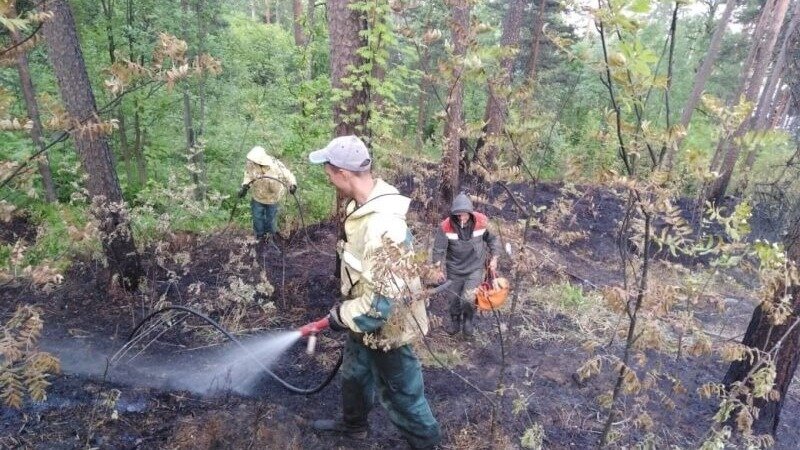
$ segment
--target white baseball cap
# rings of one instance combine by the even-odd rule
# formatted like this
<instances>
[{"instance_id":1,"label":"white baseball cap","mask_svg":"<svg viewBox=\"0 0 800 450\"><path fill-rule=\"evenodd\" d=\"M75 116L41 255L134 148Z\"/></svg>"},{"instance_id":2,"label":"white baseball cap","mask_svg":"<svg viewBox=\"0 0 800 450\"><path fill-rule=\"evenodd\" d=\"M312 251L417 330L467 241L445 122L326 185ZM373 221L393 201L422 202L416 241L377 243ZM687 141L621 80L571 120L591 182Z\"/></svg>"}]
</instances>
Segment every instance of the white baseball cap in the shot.
<instances>
[{"instance_id":1,"label":"white baseball cap","mask_svg":"<svg viewBox=\"0 0 800 450\"><path fill-rule=\"evenodd\" d=\"M354 172L362 172L370 170L371 166L371 159L369 151L364 143L356 136L351 135L334 138L325 148L314 151L309 154L309 161L313 164L321 164L328 163L339 168Z\"/></svg>"}]
</instances>

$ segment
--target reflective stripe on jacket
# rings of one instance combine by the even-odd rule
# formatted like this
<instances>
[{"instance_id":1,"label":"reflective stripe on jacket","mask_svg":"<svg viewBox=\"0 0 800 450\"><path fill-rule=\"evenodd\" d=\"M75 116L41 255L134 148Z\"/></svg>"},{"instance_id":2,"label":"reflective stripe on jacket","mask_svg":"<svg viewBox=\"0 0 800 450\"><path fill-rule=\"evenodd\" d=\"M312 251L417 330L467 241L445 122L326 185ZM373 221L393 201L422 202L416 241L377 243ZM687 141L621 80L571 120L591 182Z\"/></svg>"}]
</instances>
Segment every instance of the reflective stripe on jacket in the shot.
<instances>
[{"instance_id":1,"label":"reflective stripe on jacket","mask_svg":"<svg viewBox=\"0 0 800 450\"><path fill-rule=\"evenodd\" d=\"M499 240L490 230L487 216L478 212L471 212L473 224L472 233L463 240L459 236L460 226L454 224L455 218L449 217L442 221L434 239L434 244L432 254L433 263L444 263L448 275L468 275L484 268L489 255L498 256L501 250Z\"/></svg>"},{"instance_id":2,"label":"reflective stripe on jacket","mask_svg":"<svg viewBox=\"0 0 800 450\"><path fill-rule=\"evenodd\" d=\"M410 202L409 198L401 195L394 187L378 179L366 202L358 208L353 200L346 206L344 228L346 240L339 242L339 252L341 259L341 292L345 299L340 308L341 319L353 332L364 333L363 342L370 347L386 349L395 348L408 343L428 331L428 321L426 311L426 299L409 299L408 292L417 293L422 290L419 276L401 278L394 274L377 275L375 270L376 254L384 245L384 237L394 244L401 245L407 252L411 250L412 238L406 223L406 215Z\"/></svg>"}]
</instances>

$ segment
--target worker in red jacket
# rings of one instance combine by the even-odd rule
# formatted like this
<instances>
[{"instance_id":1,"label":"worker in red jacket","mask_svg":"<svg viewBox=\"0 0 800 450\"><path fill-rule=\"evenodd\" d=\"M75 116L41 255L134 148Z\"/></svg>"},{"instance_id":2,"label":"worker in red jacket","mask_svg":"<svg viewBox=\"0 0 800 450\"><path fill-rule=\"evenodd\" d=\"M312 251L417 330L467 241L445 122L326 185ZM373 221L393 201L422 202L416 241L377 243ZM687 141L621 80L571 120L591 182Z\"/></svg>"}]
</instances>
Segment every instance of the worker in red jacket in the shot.
<instances>
[{"instance_id":1,"label":"worker in red jacket","mask_svg":"<svg viewBox=\"0 0 800 450\"><path fill-rule=\"evenodd\" d=\"M439 281L450 280L452 284L447 292L451 321L446 330L448 334L453 335L463 331L465 337L471 337L474 331L473 322L475 311L475 291L484 280L486 268L493 271L497 269L497 263L501 248L499 240L495 234L490 231L487 216L475 211L470 199L465 193L461 193L454 198L449 216L442 221L435 236L432 254L432 260L440 266Z\"/></svg>"}]
</instances>

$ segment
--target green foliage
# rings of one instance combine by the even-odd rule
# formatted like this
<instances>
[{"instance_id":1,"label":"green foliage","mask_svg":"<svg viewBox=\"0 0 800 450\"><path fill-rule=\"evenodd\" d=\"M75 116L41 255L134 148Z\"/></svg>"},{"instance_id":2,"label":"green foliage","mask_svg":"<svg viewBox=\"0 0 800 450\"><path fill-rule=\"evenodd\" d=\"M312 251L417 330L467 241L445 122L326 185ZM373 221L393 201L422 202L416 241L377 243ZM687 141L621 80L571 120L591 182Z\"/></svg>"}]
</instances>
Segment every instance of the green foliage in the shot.
<instances>
[{"instance_id":1,"label":"green foliage","mask_svg":"<svg viewBox=\"0 0 800 450\"><path fill-rule=\"evenodd\" d=\"M554 296L561 307L570 310L578 310L589 306L589 301L584 295L583 289L579 286L568 283L563 283L553 286Z\"/></svg>"},{"instance_id":2,"label":"green foliage","mask_svg":"<svg viewBox=\"0 0 800 450\"><path fill-rule=\"evenodd\" d=\"M522 448L537 450L541 450L543 447L545 436L544 427L538 423L534 423L531 427L527 428L521 438L521 444Z\"/></svg>"}]
</instances>

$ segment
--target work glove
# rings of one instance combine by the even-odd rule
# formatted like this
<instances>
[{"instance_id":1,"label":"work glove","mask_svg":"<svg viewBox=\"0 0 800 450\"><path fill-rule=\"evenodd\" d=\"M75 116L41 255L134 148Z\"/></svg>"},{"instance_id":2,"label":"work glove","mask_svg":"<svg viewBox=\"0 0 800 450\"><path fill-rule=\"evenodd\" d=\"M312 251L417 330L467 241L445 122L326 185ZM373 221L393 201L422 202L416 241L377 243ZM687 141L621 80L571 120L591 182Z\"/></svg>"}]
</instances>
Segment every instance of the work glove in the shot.
<instances>
[{"instance_id":1,"label":"work glove","mask_svg":"<svg viewBox=\"0 0 800 450\"><path fill-rule=\"evenodd\" d=\"M337 303L330 311L329 316L329 326L331 330L336 331L347 331L348 329L347 325L345 325L341 318L340 313L341 303Z\"/></svg>"},{"instance_id":2,"label":"work glove","mask_svg":"<svg viewBox=\"0 0 800 450\"><path fill-rule=\"evenodd\" d=\"M293 184L289 186L288 190L290 194L295 194L295 193L297 189L297 185Z\"/></svg>"},{"instance_id":3,"label":"work glove","mask_svg":"<svg viewBox=\"0 0 800 450\"><path fill-rule=\"evenodd\" d=\"M249 187L249 185L245 184L246 185L242 185L242 186L238 193L238 198L243 198L246 194L247 191Z\"/></svg>"}]
</instances>

